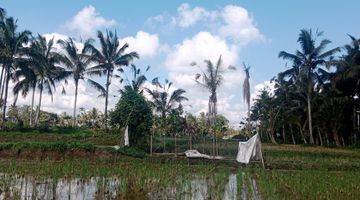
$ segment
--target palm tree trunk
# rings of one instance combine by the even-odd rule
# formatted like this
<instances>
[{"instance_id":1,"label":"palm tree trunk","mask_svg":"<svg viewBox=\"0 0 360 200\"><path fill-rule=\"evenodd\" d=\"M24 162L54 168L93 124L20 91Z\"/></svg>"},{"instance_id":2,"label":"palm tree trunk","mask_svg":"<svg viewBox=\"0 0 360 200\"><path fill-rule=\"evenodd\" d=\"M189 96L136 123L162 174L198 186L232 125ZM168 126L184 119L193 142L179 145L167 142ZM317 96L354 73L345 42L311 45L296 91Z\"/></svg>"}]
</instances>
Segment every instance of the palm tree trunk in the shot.
<instances>
[{"instance_id":1,"label":"palm tree trunk","mask_svg":"<svg viewBox=\"0 0 360 200\"><path fill-rule=\"evenodd\" d=\"M175 147L174 151L175 153L175 157L177 157L177 141L176 132L174 135Z\"/></svg>"},{"instance_id":2,"label":"palm tree trunk","mask_svg":"<svg viewBox=\"0 0 360 200\"><path fill-rule=\"evenodd\" d=\"M285 128L284 123L282 127L283 143L285 144L286 143L286 139Z\"/></svg>"},{"instance_id":3,"label":"palm tree trunk","mask_svg":"<svg viewBox=\"0 0 360 200\"><path fill-rule=\"evenodd\" d=\"M290 130L293 144L296 145L296 143L293 132L292 124L290 124Z\"/></svg>"},{"instance_id":4,"label":"palm tree trunk","mask_svg":"<svg viewBox=\"0 0 360 200\"><path fill-rule=\"evenodd\" d=\"M17 103L18 97L19 94L17 92L14 97L14 101L12 106L15 107Z\"/></svg>"},{"instance_id":5,"label":"palm tree trunk","mask_svg":"<svg viewBox=\"0 0 360 200\"><path fill-rule=\"evenodd\" d=\"M7 99L8 95L8 86L10 79L9 73L6 73L5 84L5 92L4 96L5 95L3 100L3 104L2 121L5 122L6 114Z\"/></svg>"},{"instance_id":6,"label":"palm tree trunk","mask_svg":"<svg viewBox=\"0 0 360 200\"><path fill-rule=\"evenodd\" d=\"M76 109L77 101L78 87L78 80L75 80L75 96L74 103L73 118L74 120L73 125L75 128L76 124Z\"/></svg>"},{"instance_id":7,"label":"palm tree trunk","mask_svg":"<svg viewBox=\"0 0 360 200\"><path fill-rule=\"evenodd\" d=\"M323 146L323 143L321 133L319 127L317 127L318 134L320 142L320 146Z\"/></svg>"},{"instance_id":8,"label":"palm tree trunk","mask_svg":"<svg viewBox=\"0 0 360 200\"><path fill-rule=\"evenodd\" d=\"M4 91L6 83L7 77L7 71L5 68L4 75L3 80L2 81L1 92L0 96L2 100L3 99Z\"/></svg>"},{"instance_id":9,"label":"palm tree trunk","mask_svg":"<svg viewBox=\"0 0 360 200\"><path fill-rule=\"evenodd\" d=\"M36 115L35 123L37 126L39 122L39 118L41 109L42 98L42 95L43 87L41 82L40 92L39 101L39 102Z\"/></svg>"},{"instance_id":10,"label":"palm tree trunk","mask_svg":"<svg viewBox=\"0 0 360 200\"><path fill-rule=\"evenodd\" d=\"M192 132L193 131L189 130L189 148L191 151L192 147Z\"/></svg>"},{"instance_id":11,"label":"palm tree trunk","mask_svg":"<svg viewBox=\"0 0 360 200\"><path fill-rule=\"evenodd\" d=\"M32 126L33 110L34 104L35 92L36 86L34 86L32 92L32 94L31 107L30 114L29 125Z\"/></svg>"},{"instance_id":12,"label":"palm tree trunk","mask_svg":"<svg viewBox=\"0 0 360 200\"><path fill-rule=\"evenodd\" d=\"M271 141L273 144L277 144L275 137L275 128L270 128L270 137Z\"/></svg>"},{"instance_id":13,"label":"palm tree trunk","mask_svg":"<svg viewBox=\"0 0 360 200\"><path fill-rule=\"evenodd\" d=\"M104 122L105 128L107 131L107 118L108 114L107 110L108 106L109 88L110 82L110 71L108 71L107 75L106 86L106 90L105 105L104 118Z\"/></svg>"},{"instance_id":14,"label":"palm tree trunk","mask_svg":"<svg viewBox=\"0 0 360 200\"><path fill-rule=\"evenodd\" d=\"M337 147L341 146L341 145L338 133L336 129L333 129L333 136L335 143Z\"/></svg>"},{"instance_id":15,"label":"palm tree trunk","mask_svg":"<svg viewBox=\"0 0 360 200\"><path fill-rule=\"evenodd\" d=\"M0 88L2 88L4 75L4 69L5 69L3 65L2 67L0 79ZM1 100L2 96L2 94L0 97Z\"/></svg>"},{"instance_id":16,"label":"palm tree trunk","mask_svg":"<svg viewBox=\"0 0 360 200\"><path fill-rule=\"evenodd\" d=\"M307 100L308 112L309 126L310 142L310 144L314 144L313 132L312 125L311 107L311 101L310 94L308 91Z\"/></svg>"},{"instance_id":17,"label":"palm tree trunk","mask_svg":"<svg viewBox=\"0 0 360 200\"><path fill-rule=\"evenodd\" d=\"M302 138L304 142L304 144L307 144L307 142L302 130L301 126L299 126L299 131Z\"/></svg>"}]
</instances>

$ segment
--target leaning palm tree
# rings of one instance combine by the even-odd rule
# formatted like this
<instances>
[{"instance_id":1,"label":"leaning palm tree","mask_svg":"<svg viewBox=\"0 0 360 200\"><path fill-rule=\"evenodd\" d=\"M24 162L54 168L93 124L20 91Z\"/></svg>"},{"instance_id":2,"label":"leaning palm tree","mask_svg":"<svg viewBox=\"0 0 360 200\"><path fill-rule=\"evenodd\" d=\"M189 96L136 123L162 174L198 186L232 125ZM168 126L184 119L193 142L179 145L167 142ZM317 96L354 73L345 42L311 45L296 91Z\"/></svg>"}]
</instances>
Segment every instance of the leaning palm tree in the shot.
<instances>
[{"instance_id":1,"label":"leaning palm tree","mask_svg":"<svg viewBox=\"0 0 360 200\"><path fill-rule=\"evenodd\" d=\"M35 124L39 124L39 119L42 101L42 97L44 89L52 98L52 95L55 90L55 83L65 78L68 74L65 70L58 65L62 59L61 55L56 52L54 48L54 38L47 41L45 37L39 35L32 43L28 51L27 56L32 59L33 64L31 65L36 66L35 72L37 85L39 92L39 100L35 120Z\"/></svg>"},{"instance_id":2,"label":"leaning palm tree","mask_svg":"<svg viewBox=\"0 0 360 200\"><path fill-rule=\"evenodd\" d=\"M26 44L31 33L27 30L19 32L17 30L18 26L17 25L17 21L11 17L7 18L3 16L1 21L0 19L0 59L2 63L4 70L3 79L4 79L2 87L4 87L4 90L2 90L3 95L2 116L2 121L5 121L8 94L9 82L12 76L17 67L17 63L22 59L21 52L25 49L24 44Z\"/></svg>"},{"instance_id":3,"label":"leaning palm tree","mask_svg":"<svg viewBox=\"0 0 360 200\"><path fill-rule=\"evenodd\" d=\"M98 38L100 42L100 49L98 49L92 44L90 44L85 47L87 52L91 52L92 62L96 63L96 65L88 69L88 73L91 75L106 75L106 79L105 88L104 88L99 84L93 81L89 81L89 83L102 92L105 97L105 109L104 114L105 126L107 127L108 105L109 87L111 83L111 79L114 74L114 70L118 69L118 71L123 72L122 66L127 66L131 63L133 59L139 57L136 52L125 53L128 47L127 43L121 46L118 38L116 32L106 31L106 36L100 31L98 31Z\"/></svg>"},{"instance_id":4,"label":"leaning palm tree","mask_svg":"<svg viewBox=\"0 0 360 200\"><path fill-rule=\"evenodd\" d=\"M304 86L306 95L308 118L309 131L310 139L310 143L314 144L313 130L312 125L311 103L312 95L313 91L316 84L317 77L318 77L316 73L320 67L326 65L332 58L334 54L340 51L340 49L336 48L326 51L325 52L326 47L332 42L330 40L324 39L320 41L319 45L316 44L317 38L322 36L323 32L316 31L314 35L311 29L309 30L301 29L298 40L302 49L297 51L293 54L283 51L279 52L279 57L284 59L293 62L293 66L298 70L289 71L289 76L296 76L299 83ZM285 76L288 74L282 74Z\"/></svg>"},{"instance_id":5,"label":"leaning palm tree","mask_svg":"<svg viewBox=\"0 0 360 200\"><path fill-rule=\"evenodd\" d=\"M71 75L73 77L75 84L74 109L73 107L73 125L76 126L76 110L78 91L78 85L80 80L84 80L84 76L90 61L89 56L85 54L86 52L86 47L90 44L90 40L86 41L82 49L79 49L71 38L68 38L68 40L59 40L58 42L62 48L63 50L61 62L65 66L68 71L67 70L67 75Z\"/></svg>"}]
</instances>

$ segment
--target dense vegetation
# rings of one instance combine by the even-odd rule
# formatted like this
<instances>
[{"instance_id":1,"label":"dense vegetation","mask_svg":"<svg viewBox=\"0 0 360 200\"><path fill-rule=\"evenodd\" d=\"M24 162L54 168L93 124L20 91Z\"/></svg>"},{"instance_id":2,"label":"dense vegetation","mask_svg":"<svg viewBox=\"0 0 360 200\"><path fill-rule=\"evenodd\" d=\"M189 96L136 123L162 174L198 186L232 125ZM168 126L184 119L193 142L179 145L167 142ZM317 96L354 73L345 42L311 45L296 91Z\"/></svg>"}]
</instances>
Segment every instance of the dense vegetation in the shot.
<instances>
[{"instance_id":1,"label":"dense vegetation","mask_svg":"<svg viewBox=\"0 0 360 200\"><path fill-rule=\"evenodd\" d=\"M322 33L317 32L315 33L310 30L301 30L298 41L300 45L301 49L292 54L284 51L279 53L279 57L289 61L290 68L285 71L278 74L272 81L274 84L274 90L270 92L269 88L262 91L255 101L251 111L251 119L253 123L259 130L263 139L276 143L311 144L333 146L359 145L360 137L360 126L359 122L360 116L360 50L359 48L360 40L350 36L350 43L341 48L326 49L330 41L326 39L319 41Z\"/></svg>"}]
</instances>

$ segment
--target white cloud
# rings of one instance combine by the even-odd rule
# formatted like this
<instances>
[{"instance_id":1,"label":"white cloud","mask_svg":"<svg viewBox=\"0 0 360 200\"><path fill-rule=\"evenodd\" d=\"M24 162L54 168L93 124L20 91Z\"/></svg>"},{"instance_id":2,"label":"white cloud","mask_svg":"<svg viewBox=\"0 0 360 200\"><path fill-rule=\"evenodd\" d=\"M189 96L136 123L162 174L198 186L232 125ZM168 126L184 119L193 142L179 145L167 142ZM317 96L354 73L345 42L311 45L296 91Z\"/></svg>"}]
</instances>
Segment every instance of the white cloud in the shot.
<instances>
[{"instance_id":1,"label":"white cloud","mask_svg":"<svg viewBox=\"0 0 360 200\"><path fill-rule=\"evenodd\" d=\"M152 34L142 31L138 31L135 37L131 36L120 39L121 43L124 44L125 42L129 44L129 46L128 50L131 51L135 51L139 53L140 57L144 57L147 56L152 57L161 50L161 46L159 40L159 38L157 34Z\"/></svg>"},{"instance_id":2,"label":"white cloud","mask_svg":"<svg viewBox=\"0 0 360 200\"><path fill-rule=\"evenodd\" d=\"M60 40L68 40L69 37L66 35L64 35L59 33L53 32L55 33L48 33L41 35L48 41L52 39L54 40L54 45L53 45L56 50L56 51L61 52L62 50L61 46L57 43ZM73 40L75 45L80 52L82 48L83 48L84 44L75 40Z\"/></svg>"},{"instance_id":3,"label":"white cloud","mask_svg":"<svg viewBox=\"0 0 360 200\"><path fill-rule=\"evenodd\" d=\"M67 112L68 114L72 115L74 102L74 88L75 88L73 80L69 80L67 85L63 84L58 84L52 98L48 95L46 91L43 91L42 100L42 104L41 109L46 111L55 113L59 114L63 112ZM78 109L82 107L89 109L95 107L103 111L104 107L104 101L102 97L102 99L98 98L99 93L82 81L80 80L78 90L78 98L77 107ZM31 105L31 100L32 92L30 92L25 98L19 95L17 103L19 105ZM39 96L39 90L37 89L35 93L35 106L39 105L38 104ZM10 94L8 102L12 103L14 99L14 95ZM63 85L66 91L66 94L62 94ZM13 85L11 82L10 86L9 91L12 91Z\"/></svg>"},{"instance_id":4,"label":"white cloud","mask_svg":"<svg viewBox=\"0 0 360 200\"><path fill-rule=\"evenodd\" d=\"M206 19L206 18L215 17L216 13L212 13L201 7L195 7L192 9L191 9L189 4L185 3L184 3L180 5L177 10L178 12L177 22L180 27L189 27L194 25L199 21Z\"/></svg>"},{"instance_id":5,"label":"white cloud","mask_svg":"<svg viewBox=\"0 0 360 200\"><path fill-rule=\"evenodd\" d=\"M252 96L252 100L256 99L261 93L261 91L265 90L269 91L270 94L273 95L275 90L275 83L271 81L265 81L261 83L260 83L256 85L255 85L253 94L250 96Z\"/></svg>"},{"instance_id":6,"label":"white cloud","mask_svg":"<svg viewBox=\"0 0 360 200\"><path fill-rule=\"evenodd\" d=\"M172 71L188 71L193 72L195 68L194 67L190 67L190 63L194 61L200 63L202 63L205 59L209 59L215 62L221 54L225 65L234 65L238 58L237 53L237 49L235 45L228 45L225 40L224 40L219 37L215 36L208 32L200 32L190 39L186 39L180 44L175 45L174 49L169 53L165 62L165 66Z\"/></svg>"},{"instance_id":7,"label":"white cloud","mask_svg":"<svg viewBox=\"0 0 360 200\"><path fill-rule=\"evenodd\" d=\"M96 32L97 30L105 28L114 26L117 24L115 20L111 19L112 20L108 20L101 16L99 12L97 12L95 8L90 5L85 7L80 11L70 20L65 24L65 28L69 31L76 34L79 36L87 38L93 36Z\"/></svg>"},{"instance_id":8,"label":"white cloud","mask_svg":"<svg viewBox=\"0 0 360 200\"><path fill-rule=\"evenodd\" d=\"M254 25L253 19L245 8L238 6L231 5L227 5L221 12L221 17L224 23L219 29L219 34L224 37L232 39L243 44L247 44L249 42L253 41L264 40L265 38L260 32L258 28Z\"/></svg>"},{"instance_id":9,"label":"white cloud","mask_svg":"<svg viewBox=\"0 0 360 200\"><path fill-rule=\"evenodd\" d=\"M204 29L223 38L228 39L241 45L245 45L251 42L258 41L265 41L265 37L257 27L252 16L248 11L248 10L240 6L234 5L227 5L223 8L212 10L208 10L202 7L197 7L191 8L190 4L184 3L179 6L176 14L171 15L167 13L148 18L148 22L153 25L160 24L165 24L166 26L175 27L187 28L196 26Z\"/></svg>"}]
</instances>

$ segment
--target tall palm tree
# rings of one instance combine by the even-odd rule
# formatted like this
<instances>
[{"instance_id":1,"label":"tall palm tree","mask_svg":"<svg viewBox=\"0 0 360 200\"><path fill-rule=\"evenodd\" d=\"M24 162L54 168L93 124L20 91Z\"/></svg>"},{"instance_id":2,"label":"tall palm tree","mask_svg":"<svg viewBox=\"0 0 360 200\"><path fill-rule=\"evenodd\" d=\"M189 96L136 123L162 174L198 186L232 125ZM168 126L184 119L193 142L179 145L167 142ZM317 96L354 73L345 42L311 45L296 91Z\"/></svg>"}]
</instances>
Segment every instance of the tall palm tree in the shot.
<instances>
[{"instance_id":1,"label":"tall palm tree","mask_svg":"<svg viewBox=\"0 0 360 200\"><path fill-rule=\"evenodd\" d=\"M251 97L250 92L250 76L249 69L250 71L250 66L246 66L245 62L244 64L243 62L243 69L245 74L245 78L243 84L243 98L247 105L248 110L247 111L248 124L248 128L250 128L250 123L249 125L250 119L250 101Z\"/></svg>"},{"instance_id":2,"label":"tall palm tree","mask_svg":"<svg viewBox=\"0 0 360 200\"><path fill-rule=\"evenodd\" d=\"M209 60L205 60L206 66L206 70L204 71L198 66L201 71L202 72L195 75L195 79L196 83L205 88L209 91L210 95L209 97L208 110L208 119L211 126L213 126L216 118L217 112L217 92L218 88L222 85L223 81L223 76L224 70L222 64L222 57L220 56L218 60L215 64L213 63ZM215 131L213 134L213 156L215 156ZM232 65L227 68L233 70L235 69ZM197 66L198 65L194 62L190 64L193 66Z\"/></svg>"},{"instance_id":3,"label":"tall palm tree","mask_svg":"<svg viewBox=\"0 0 360 200\"><path fill-rule=\"evenodd\" d=\"M11 17L7 18L3 16L1 21L0 19L0 47L1 51L0 55L0 59L2 62L4 70L4 80L3 84L4 90L2 117L2 121L5 121L8 93L9 82L12 76L12 73L16 70L18 62L23 59L20 55L24 48L24 44L26 44L31 33L27 30L18 32L17 30L18 26L17 25L17 21Z\"/></svg>"},{"instance_id":4,"label":"tall palm tree","mask_svg":"<svg viewBox=\"0 0 360 200\"><path fill-rule=\"evenodd\" d=\"M293 64L299 71L295 72L298 79L305 87L306 98L307 104L308 120L310 139L310 143L314 144L313 130L312 125L311 108L311 104L312 94L316 85L317 74L315 74L319 67L326 65L328 61L332 58L334 54L340 51L340 49L336 48L326 51L325 52L326 47L332 42L330 40L324 39L320 41L319 45L315 44L318 38L324 33L316 31L314 34L310 28L310 30L302 29L299 35L298 41L301 47L301 50L298 50L293 54L283 51L279 52L279 57L286 60L290 60Z\"/></svg>"},{"instance_id":5,"label":"tall palm tree","mask_svg":"<svg viewBox=\"0 0 360 200\"><path fill-rule=\"evenodd\" d=\"M208 107L209 120L211 124L213 123L217 113L217 92L218 88L222 85L223 81L223 75L224 71L222 65L222 57L220 56L218 60L215 64L213 63L209 60L205 60L206 66L206 70L204 71L198 66L202 72L195 75L195 79L196 83L205 88L210 92ZM193 66L197 66L197 63L194 62L190 64ZM227 67L232 70L236 69L232 66Z\"/></svg>"},{"instance_id":6,"label":"tall palm tree","mask_svg":"<svg viewBox=\"0 0 360 200\"><path fill-rule=\"evenodd\" d=\"M42 101L42 96L44 89L52 98L52 95L55 90L55 83L63 79L69 75L64 69L59 66L59 64L62 59L61 55L56 52L54 46L54 38L47 41L45 37L39 35L32 43L28 52L28 55L31 59L33 63L33 66L37 66L35 70L37 86L39 90L39 100L35 120L35 124L39 124L39 119Z\"/></svg>"},{"instance_id":7,"label":"tall palm tree","mask_svg":"<svg viewBox=\"0 0 360 200\"><path fill-rule=\"evenodd\" d=\"M108 105L109 87L111 83L111 79L114 74L114 70L118 69L121 73L123 71L122 67L127 66L131 63L133 59L139 57L136 52L124 53L128 47L128 43L121 46L118 38L116 32L114 33L111 31L106 31L106 36L100 31L98 31L98 37L100 44L100 49L98 49L92 44L86 45L86 51L92 53L92 61L97 64L89 69L88 72L91 75L106 75L106 81L105 88L93 81L89 81L95 88L101 91L105 91L104 95L105 97L105 109L104 113L105 125L107 128L107 119L108 113L107 109Z\"/></svg>"},{"instance_id":8,"label":"tall palm tree","mask_svg":"<svg viewBox=\"0 0 360 200\"><path fill-rule=\"evenodd\" d=\"M86 52L86 47L90 44L90 40L86 41L82 49L79 49L71 38L66 39L68 40L59 40L58 42L64 51L62 55L61 63L65 66L68 71L67 70L67 75L71 75L73 77L75 84L74 109L73 107L73 125L76 126L76 110L78 91L78 87L79 81L84 79L85 77L84 76L90 61L89 56L85 54Z\"/></svg>"}]
</instances>

